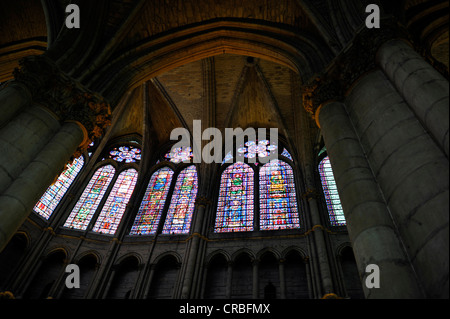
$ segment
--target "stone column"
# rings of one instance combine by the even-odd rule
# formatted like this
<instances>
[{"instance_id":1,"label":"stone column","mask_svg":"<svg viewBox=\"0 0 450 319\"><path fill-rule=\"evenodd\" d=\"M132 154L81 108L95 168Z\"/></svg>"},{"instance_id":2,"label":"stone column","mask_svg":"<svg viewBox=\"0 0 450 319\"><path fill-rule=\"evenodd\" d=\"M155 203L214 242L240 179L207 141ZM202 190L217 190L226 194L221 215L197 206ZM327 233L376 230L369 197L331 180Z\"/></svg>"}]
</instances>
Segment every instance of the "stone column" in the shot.
<instances>
[{"instance_id":1,"label":"stone column","mask_svg":"<svg viewBox=\"0 0 450 319\"><path fill-rule=\"evenodd\" d=\"M304 172L304 183L306 188L305 192L302 196L307 202L310 214L310 224L305 226L314 230L311 236L307 236L313 250L312 254L315 266L318 267L316 279L318 289L317 294L321 296L333 292L333 284L326 242L327 235L322 224L317 197L319 193L316 188L314 172L317 170L314 166L314 156L312 151L314 148L311 141L316 137L311 136L313 131L310 128L310 118L303 109L298 125L303 128L296 133L302 138L298 141L298 145L301 150L302 157L300 161ZM303 181L297 181L300 183Z\"/></svg>"},{"instance_id":2,"label":"stone column","mask_svg":"<svg viewBox=\"0 0 450 319\"><path fill-rule=\"evenodd\" d=\"M83 140L84 134L80 126L74 123L66 123L47 145L0 197L0 252L5 247L8 242L27 217L36 203L51 183L59 173Z\"/></svg>"},{"instance_id":3,"label":"stone column","mask_svg":"<svg viewBox=\"0 0 450 319\"><path fill-rule=\"evenodd\" d=\"M448 159L449 153L449 82L427 62L408 44L402 40L396 39L387 42L380 47L377 56L377 62L398 91L415 113L423 125L428 130L445 153Z\"/></svg>"},{"instance_id":4,"label":"stone column","mask_svg":"<svg viewBox=\"0 0 450 319\"><path fill-rule=\"evenodd\" d=\"M113 265L110 270L110 273L108 277L107 278L107 282L103 291L101 295L101 299L106 299L107 297L112 284L114 281L116 274L117 276L118 265Z\"/></svg>"},{"instance_id":5,"label":"stone column","mask_svg":"<svg viewBox=\"0 0 450 319\"><path fill-rule=\"evenodd\" d=\"M26 86L16 81L7 82L0 91L0 128L7 123L12 119L22 110L31 103L32 99L31 93Z\"/></svg>"},{"instance_id":6,"label":"stone column","mask_svg":"<svg viewBox=\"0 0 450 319\"><path fill-rule=\"evenodd\" d=\"M182 298L191 298L191 289L196 265L200 239L201 234L200 234L203 224L203 219L206 206L209 202L206 198L199 196L196 201L196 211L195 224L193 228L193 236L190 244L187 261L186 271L183 283L182 292Z\"/></svg>"},{"instance_id":7,"label":"stone column","mask_svg":"<svg viewBox=\"0 0 450 319\"><path fill-rule=\"evenodd\" d=\"M0 130L0 194L15 180L31 161L48 142L60 127L59 120L50 112L43 107L35 105L35 106L27 108L18 116Z\"/></svg>"},{"instance_id":8,"label":"stone column","mask_svg":"<svg viewBox=\"0 0 450 319\"><path fill-rule=\"evenodd\" d=\"M286 291L285 272L285 261L284 259L280 259L279 262L279 271L280 289L280 298L282 299L286 299Z\"/></svg>"},{"instance_id":9,"label":"stone column","mask_svg":"<svg viewBox=\"0 0 450 319\"><path fill-rule=\"evenodd\" d=\"M252 293L252 298L254 299L258 299L259 297L259 260L256 259L252 261L252 274L253 278Z\"/></svg>"},{"instance_id":10,"label":"stone column","mask_svg":"<svg viewBox=\"0 0 450 319\"><path fill-rule=\"evenodd\" d=\"M378 185L386 202L416 273L428 298L448 298L449 244L448 240L449 204L449 160L423 126L418 118L381 70L376 70L366 75L358 81L351 90L346 100L346 107Z\"/></svg>"},{"instance_id":11,"label":"stone column","mask_svg":"<svg viewBox=\"0 0 450 319\"><path fill-rule=\"evenodd\" d=\"M60 74L61 73L55 63L50 59L44 55L39 55L35 56L29 56L24 58L19 61L19 68L14 69L14 79L4 84L0 90L0 127L4 126L28 106L34 102L40 103L45 100L48 94L59 80Z\"/></svg>"},{"instance_id":12,"label":"stone column","mask_svg":"<svg viewBox=\"0 0 450 319\"><path fill-rule=\"evenodd\" d=\"M333 169L338 189L346 218L349 235L352 242L365 293L367 298L418 298L423 297L417 283L417 279L409 261L385 202L353 127L343 103L330 102L325 104L318 111L318 118ZM379 266L381 273L380 279L381 285L379 289L367 289L364 284L367 275L365 271L368 264L375 264Z\"/></svg>"},{"instance_id":13,"label":"stone column","mask_svg":"<svg viewBox=\"0 0 450 319\"><path fill-rule=\"evenodd\" d=\"M152 289L153 278L156 271L156 264L153 264L149 265L150 270L147 281L145 284L144 295L144 299L148 299L149 297L151 287Z\"/></svg>"},{"instance_id":14,"label":"stone column","mask_svg":"<svg viewBox=\"0 0 450 319\"><path fill-rule=\"evenodd\" d=\"M31 107L26 107L28 96L23 100L14 98L13 92L5 95L15 113L22 107L21 113L7 123L0 131L0 221L0 252L7 242L27 216L36 202L63 169L65 164L73 157L78 157L92 140L102 135L106 127L110 125L111 115L109 104L100 96L88 90L80 84L59 70L55 63L45 56L29 56L20 61L20 68L15 70L14 74L18 87L23 84L31 93Z\"/></svg>"},{"instance_id":15,"label":"stone column","mask_svg":"<svg viewBox=\"0 0 450 319\"><path fill-rule=\"evenodd\" d=\"M231 299L232 292L232 288L233 270L233 262L231 261L230 260L227 264L227 276L226 291L225 298L227 299Z\"/></svg>"},{"instance_id":16,"label":"stone column","mask_svg":"<svg viewBox=\"0 0 450 319\"><path fill-rule=\"evenodd\" d=\"M311 215L312 223L314 224L313 229L314 230L313 235L317 256L318 264L320 272L322 295L333 293L333 283L331 273L330 266L325 239L326 234L325 233L324 227L321 226L320 222L320 218L319 214L317 201L314 194L316 192L315 189L310 189L311 194L307 194L307 199L309 204ZM310 176L310 173L305 174Z\"/></svg>"}]
</instances>

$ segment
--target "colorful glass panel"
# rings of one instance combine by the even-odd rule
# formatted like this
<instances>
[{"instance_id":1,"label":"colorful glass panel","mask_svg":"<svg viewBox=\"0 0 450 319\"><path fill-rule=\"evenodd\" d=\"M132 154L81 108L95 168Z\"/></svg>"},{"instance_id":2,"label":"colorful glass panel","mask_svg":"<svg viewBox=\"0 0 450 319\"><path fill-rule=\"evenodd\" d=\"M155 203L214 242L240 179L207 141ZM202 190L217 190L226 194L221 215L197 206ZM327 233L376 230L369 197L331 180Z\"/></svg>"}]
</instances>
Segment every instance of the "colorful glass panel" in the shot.
<instances>
[{"instance_id":1,"label":"colorful glass panel","mask_svg":"<svg viewBox=\"0 0 450 319\"><path fill-rule=\"evenodd\" d=\"M254 200L254 191L253 187L254 179L254 171L249 165L239 162L227 168L223 173L222 172L215 226L215 232L228 232L249 231L253 230Z\"/></svg>"},{"instance_id":2,"label":"colorful glass panel","mask_svg":"<svg viewBox=\"0 0 450 319\"><path fill-rule=\"evenodd\" d=\"M91 157L93 153L94 149L95 142L91 142L88 147L88 156Z\"/></svg>"},{"instance_id":3,"label":"colorful glass panel","mask_svg":"<svg viewBox=\"0 0 450 319\"><path fill-rule=\"evenodd\" d=\"M330 224L333 226L345 226L346 222L337 188L329 157L327 156L320 162L319 166L319 170L322 186L324 193L328 211L330 220Z\"/></svg>"},{"instance_id":4,"label":"colorful glass panel","mask_svg":"<svg viewBox=\"0 0 450 319\"><path fill-rule=\"evenodd\" d=\"M169 167L165 167L160 169L152 175L145 194L136 217L130 233L132 235L143 235L154 234L157 230L158 225L164 206L174 172Z\"/></svg>"},{"instance_id":5,"label":"colorful glass panel","mask_svg":"<svg viewBox=\"0 0 450 319\"><path fill-rule=\"evenodd\" d=\"M278 160L273 160L262 167L260 171L260 179L259 183L260 187L260 230L271 230L299 228L299 217L296 197L293 171L289 164Z\"/></svg>"},{"instance_id":6,"label":"colorful glass panel","mask_svg":"<svg viewBox=\"0 0 450 319\"><path fill-rule=\"evenodd\" d=\"M137 171L134 169L129 169L119 174L119 175L108 197L96 222L93 229L94 232L98 232L106 234L114 234L116 231L124 213L127 205L135 187L138 175Z\"/></svg>"},{"instance_id":7,"label":"colorful glass panel","mask_svg":"<svg viewBox=\"0 0 450 319\"><path fill-rule=\"evenodd\" d=\"M227 162L231 161L233 158L233 156L231 152L232 151L228 152L224 159L222 163L222 165L226 163Z\"/></svg>"},{"instance_id":8,"label":"colorful glass panel","mask_svg":"<svg viewBox=\"0 0 450 319\"><path fill-rule=\"evenodd\" d=\"M73 163L67 167L59 177L55 183L49 187L41 198L35 206L34 211L44 218L48 220L74 180L80 171L84 164L84 159L82 155L81 157L75 159Z\"/></svg>"},{"instance_id":9,"label":"colorful glass panel","mask_svg":"<svg viewBox=\"0 0 450 319\"><path fill-rule=\"evenodd\" d=\"M190 166L182 171L178 176L172 198L167 215L163 230L163 234L180 234L189 232L192 218L197 191L198 180L195 166Z\"/></svg>"},{"instance_id":10,"label":"colorful glass panel","mask_svg":"<svg viewBox=\"0 0 450 319\"><path fill-rule=\"evenodd\" d=\"M246 146L238 148L238 153L242 155L246 158L254 158L258 156L262 158L269 156L271 151L274 151L278 149L278 145L271 145L269 140L261 140L257 142L253 141L249 141L244 144Z\"/></svg>"},{"instance_id":11,"label":"colorful glass panel","mask_svg":"<svg viewBox=\"0 0 450 319\"><path fill-rule=\"evenodd\" d=\"M178 147L180 148L175 148L165 155L165 158L169 160L174 163L178 164L178 163L190 161L192 159L193 155L191 147Z\"/></svg>"},{"instance_id":12,"label":"colorful glass panel","mask_svg":"<svg viewBox=\"0 0 450 319\"><path fill-rule=\"evenodd\" d=\"M141 150L138 148L131 146L119 146L121 147L117 147L110 151L110 158L118 162L131 163L142 160L141 159Z\"/></svg>"},{"instance_id":13,"label":"colorful glass panel","mask_svg":"<svg viewBox=\"0 0 450 319\"><path fill-rule=\"evenodd\" d=\"M293 161L293 159L290 153L285 149L284 149L281 155L289 159L289 160Z\"/></svg>"},{"instance_id":14,"label":"colorful glass panel","mask_svg":"<svg viewBox=\"0 0 450 319\"><path fill-rule=\"evenodd\" d=\"M86 230L89 224L91 219L94 214L104 195L115 173L115 168L109 164L98 169L92 177L80 198L76 204L64 225L66 227L82 230Z\"/></svg>"}]
</instances>

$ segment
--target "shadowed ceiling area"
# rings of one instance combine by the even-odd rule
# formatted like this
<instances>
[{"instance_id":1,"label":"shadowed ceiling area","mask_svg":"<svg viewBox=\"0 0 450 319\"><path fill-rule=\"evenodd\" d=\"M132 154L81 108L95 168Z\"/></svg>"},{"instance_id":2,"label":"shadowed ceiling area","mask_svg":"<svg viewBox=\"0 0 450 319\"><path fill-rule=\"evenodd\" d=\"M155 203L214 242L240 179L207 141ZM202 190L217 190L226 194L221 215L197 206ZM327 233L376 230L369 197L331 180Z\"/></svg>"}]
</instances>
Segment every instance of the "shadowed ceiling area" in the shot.
<instances>
[{"instance_id":1,"label":"shadowed ceiling area","mask_svg":"<svg viewBox=\"0 0 450 319\"><path fill-rule=\"evenodd\" d=\"M295 132L294 113L300 102L293 99L300 94L299 87L300 79L298 75L286 67L267 61L256 58L227 54L190 63L167 72L138 87L121 102L126 103L124 110L125 114L115 127L112 137L135 133L142 134L144 130L144 122L141 118L148 117L156 144L161 145L169 140L171 131L178 127L185 127L192 133L194 120L203 120L202 130L207 128L206 124L211 124L223 131L227 127L240 127L244 129L248 127L277 128L283 136L294 136ZM212 119L207 119L204 111L212 107ZM134 133L132 128L137 129Z\"/></svg>"}]
</instances>

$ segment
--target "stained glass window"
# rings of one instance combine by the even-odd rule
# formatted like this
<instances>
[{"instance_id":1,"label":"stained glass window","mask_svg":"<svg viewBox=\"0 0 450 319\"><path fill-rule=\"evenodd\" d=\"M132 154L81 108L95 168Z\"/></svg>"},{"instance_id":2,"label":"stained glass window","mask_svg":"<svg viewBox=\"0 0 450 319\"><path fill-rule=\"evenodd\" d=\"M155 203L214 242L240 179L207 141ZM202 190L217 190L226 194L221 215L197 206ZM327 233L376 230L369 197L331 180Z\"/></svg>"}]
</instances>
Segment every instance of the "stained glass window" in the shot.
<instances>
[{"instance_id":1,"label":"stained glass window","mask_svg":"<svg viewBox=\"0 0 450 319\"><path fill-rule=\"evenodd\" d=\"M232 151L228 152L224 159L222 163L222 165L226 163L227 162L231 161L233 158L233 156L231 152Z\"/></svg>"},{"instance_id":2,"label":"stained glass window","mask_svg":"<svg viewBox=\"0 0 450 319\"><path fill-rule=\"evenodd\" d=\"M91 157L93 153L94 149L95 142L94 141L90 143L87 150L88 152L88 156Z\"/></svg>"},{"instance_id":3,"label":"stained glass window","mask_svg":"<svg viewBox=\"0 0 450 319\"><path fill-rule=\"evenodd\" d=\"M253 186L254 180L254 173L252 168L248 165L242 162L238 162L224 170L221 177L220 187L215 227L215 232L249 231L253 230L254 192Z\"/></svg>"},{"instance_id":4,"label":"stained glass window","mask_svg":"<svg viewBox=\"0 0 450 319\"><path fill-rule=\"evenodd\" d=\"M117 147L110 151L110 158L118 162L131 163L142 160L141 159L141 151L139 148L131 146L119 146L121 147Z\"/></svg>"},{"instance_id":5,"label":"stained glass window","mask_svg":"<svg viewBox=\"0 0 450 319\"><path fill-rule=\"evenodd\" d=\"M259 190L260 188L260 229L263 230L289 229L294 228L299 228L299 218L297 204L293 171L290 165L280 160L273 160L262 167L260 171Z\"/></svg>"},{"instance_id":6,"label":"stained glass window","mask_svg":"<svg viewBox=\"0 0 450 319\"><path fill-rule=\"evenodd\" d=\"M158 225L164 206L174 172L169 167L165 167L160 169L152 175L145 194L133 225L130 234L135 235L146 235L155 233L157 229Z\"/></svg>"},{"instance_id":7,"label":"stained glass window","mask_svg":"<svg viewBox=\"0 0 450 319\"><path fill-rule=\"evenodd\" d=\"M106 165L99 168L89 182L83 193L73 209L64 225L66 227L82 230L86 230L89 224L91 219L102 199L115 173L114 167L110 165Z\"/></svg>"},{"instance_id":8,"label":"stained glass window","mask_svg":"<svg viewBox=\"0 0 450 319\"><path fill-rule=\"evenodd\" d=\"M329 157L327 156L320 162L319 167L319 171L321 180L326 202L330 220L331 226L342 226L346 225L346 222L343 211L336 185Z\"/></svg>"},{"instance_id":9,"label":"stained glass window","mask_svg":"<svg viewBox=\"0 0 450 319\"><path fill-rule=\"evenodd\" d=\"M245 143L243 147L238 148L238 153L242 155L246 158L254 158L258 156L262 158L269 156L271 151L273 151L277 150L278 146L276 145L270 144L270 140L261 140L257 142L253 141L249 141Z\"/></svg>"},{"instance_id":10,"label":"stained glass window","mask_svg":"<svg viewBox=\"0 0 450 319\"><path fill-rule=\"evenodd\" d=\"M127 205L135 187L138 175L137 171L134 169L129 169L121 173L120 173L108 197L96 222L92 231L108 234L113 234L115 233L125 211Z\"/></svg>"},{"instance_id":11,"label":"stained glass window","mask_svg":"<svg viewBox=\"0 0 450 319\"><path fill-rule=\"evenodd\" d=\"M191 147L178 147L180 148L175 148L165 155L165 158L176 164L187 161L191 160L193 156L193 153Z\"/></svg>"},{"instance_id":12,"label":"stained glass window","mask_svg":"<svg viewBox=\"0 0 450 319\"><path fill-rule=\"evenodd\" d=\"M293 160L293 159L291 155L287 150L288 149L284 149L281 155L291 160L292 162Z\"/></svg>"},{"instance_id":13,"label":"stained glass window","mask_svg":"<svg viewBox=\"0 0 450 319\"><path fill-rule=\"evenodd\" d=\"M41 216L48 220L57 206L80 171L84 164L84 159L82 155L81 157L75 159L73 163L67 167L54 184L49 187L41 198L35 206L33 210Z\"/></svg>"},{"instance_id":14,"label":"stained glass window","mask_svg":"<svg viewBox=\"0 0 450 319\"><path fill-rule=\"evenodd\" d=\"M182 171L178 176L167 215L163 230L163 234L175 234L188 233L190 228L195 201L197 193L197 189L198 181L196 168L192 165Z\"/></svg>"}]
</instances>

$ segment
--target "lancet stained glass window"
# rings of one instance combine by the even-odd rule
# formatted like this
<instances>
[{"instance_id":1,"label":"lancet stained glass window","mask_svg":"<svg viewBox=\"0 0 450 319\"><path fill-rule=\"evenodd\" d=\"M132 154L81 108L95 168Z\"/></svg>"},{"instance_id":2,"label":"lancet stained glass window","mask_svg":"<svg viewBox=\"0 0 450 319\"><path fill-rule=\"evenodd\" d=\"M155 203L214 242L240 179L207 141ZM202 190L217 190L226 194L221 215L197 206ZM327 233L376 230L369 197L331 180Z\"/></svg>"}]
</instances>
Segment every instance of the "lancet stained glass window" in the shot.
<instances>
[{"instance_id":1,"label":"lancet stained glass window","mask_svg":"<svg viewBox=\"0 0 450 319\"><path fill-rule=\"evenodd\" d=\"M221 179L216 218L215 227L215 232L220 232L249 231L253 230L254 200L254 173L252 168L248 165L242 162L238 162L224 170L222 174Z\"/></svg>"},{"instance_id":2,"label":"lancet stained glass window","mask_svg":"<svg viewBox=\"0 0 450 319\"><path fill-rule=\"evenodd\" d=\"M35 206L34 211L44 218L48 220L74 180L80 171L84 164L84 160L83 156L78 158L63 171L55 183L49 187L41 198Z\"/></svg>"},{"instance_id":3,"label":"lancet stained glass window","mask_svg":"<svg viewBox=\"0 0 450 319\"><path fill-rule=\"evenodd\" d=\"M263 230L289 229L294 228L299 228L299 219L294 180L293 171L290 165L280 160L273 160L262 167L260 171L259 190L260 188L260 229Z\"/></svg>"},{"instance_id":4,"label":"lancet stained glass window","mask_svg":"<svg viewBox=\"0 0 450 319\"><path fill-rule=\"evenodd\" d=\"M198 181L196 168L192 165L185 169L178 175L175 187L167 215L163 230L163 234L180 234L189 232L196 198Z\"/></svg>"},{"instance_id":5,"label":"lancet stained glass window","mask_svg":"<svg viewBox=\"0 0 450 319\"><path fill-rule=\"evenodd\" d=\"M113 234L115 233L125 211L127 205L135 187L138 175L137 171L134 169L129 169L121 173L120 173L110 193L94 226L93 231L108 234Z\"/></svg>"},{"instance_id":6,"label":"lancet stained glass window","mask_svg":"<svg viewBox=\"0 0 450 319\"><path fill-rule=\"evenodd\" d=\"M110 165L106 165L99 168L89 182L83 193L73 209L64 225L66 227L82 230L86 230L89 224L91 219L102 199L115 173L114 167Z\"/></svg>"},{"instance_id":7,"label":"lancet stained glass window","mask_svg":"<svg viewBox=\"0 0 450 319\"><path fill-rule=\"evenodd\" d=\"M336 185L329 157L327 156L320 162L319 167L319 171L326 202L330 220L330 224L333 226L342 226L346 225L346 222L343 211Z\"/></svg>"},{"instance_id":8,"label":"lancet stained glass window","mask_svg":"<svg viewBox=\"0 0 450 319\"><path fill-rule=\"evenodd\" d=\"M170 186L174 172L169 167L164 167L155 172L152 176L149 183L145 194L143 198L138 212L131 230L130 234L135 235L145 235L152 234L156 232Z\"/></svg>"},{"instance_id":9,"label":"lancet stained glass window","mask_svg":"<svg viewBox=\"0 0 450 319\"><path fill-rule=\"evenodd\" d=\"M227 153L223 161L222 160L222 165L226 163L227 162L231 162L232 159L233 161L233 156L231 152L231 151Z\"/></svg>"},{"instance_id":10,"label":"lancet stained glass window","mask_svg":"<svg viewBox=\"0 0 450 319\"><path fill-rule=\"evenodd\" d=\"M281 154L283 156L291 160L292 162L293 160L293 159L290 153L289 153L285 148Z\"/></svg>"}]
</instances>

